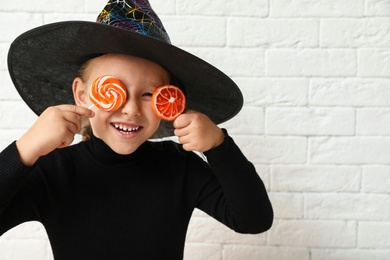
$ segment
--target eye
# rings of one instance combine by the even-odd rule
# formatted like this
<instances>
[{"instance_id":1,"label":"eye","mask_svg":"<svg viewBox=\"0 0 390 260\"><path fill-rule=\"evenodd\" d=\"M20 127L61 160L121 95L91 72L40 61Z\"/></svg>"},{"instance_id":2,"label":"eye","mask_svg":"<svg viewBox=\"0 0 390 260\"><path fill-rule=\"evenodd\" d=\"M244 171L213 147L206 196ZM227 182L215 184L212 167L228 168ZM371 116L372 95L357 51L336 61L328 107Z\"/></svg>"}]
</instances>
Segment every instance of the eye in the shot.
<instances>
[{"instance_id":1,"label":"eye","mask_svg":"<svg viewBox=\"0 0 390 260\"><path fill-rule=\"evenodd\" d=\"M142 96L146 97L150 97L154 94L150 92L145 92L147 93L143 93Z\"/></svg>"}]
</instances>

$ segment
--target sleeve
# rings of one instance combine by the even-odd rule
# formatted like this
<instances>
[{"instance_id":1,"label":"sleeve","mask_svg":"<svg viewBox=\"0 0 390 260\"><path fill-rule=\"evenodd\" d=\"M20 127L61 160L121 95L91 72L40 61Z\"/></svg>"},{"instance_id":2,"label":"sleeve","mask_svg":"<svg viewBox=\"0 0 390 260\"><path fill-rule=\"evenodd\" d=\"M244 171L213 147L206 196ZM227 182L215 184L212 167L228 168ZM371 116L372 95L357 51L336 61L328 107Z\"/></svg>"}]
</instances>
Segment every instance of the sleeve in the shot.
<instances>
[{"instance_id":1,"label":"sleeve","mask_svg":"<svg viewBox=\"0 0 390 260\"><path fill-rule=\"evenodd\" d=\"M256 171L252 163L247 160L233 140L224 129L225 135L225 140L221 145L204 153L215 177L210 179L208 183L203 188L199 198L197 207L232 229L240 233L260 233L266 231L272 226L273 218L273 210L264 185Z\"/></svg>"},{"instance_id":2,"label":"sleeve","mask_svg":"<svg viewBox=\"0 0 390 260\"><path fill-rule=\"evenodd\" d=\"M15 141L0 153L0 231L0 235L4 233L11 228L23 222L30 220L34 220L33 213L27 199L28 195L21 196L20 191L25 184L29 179L33 170L33 167L27 167L20 161Z\"/></svg>"}]
</instances>

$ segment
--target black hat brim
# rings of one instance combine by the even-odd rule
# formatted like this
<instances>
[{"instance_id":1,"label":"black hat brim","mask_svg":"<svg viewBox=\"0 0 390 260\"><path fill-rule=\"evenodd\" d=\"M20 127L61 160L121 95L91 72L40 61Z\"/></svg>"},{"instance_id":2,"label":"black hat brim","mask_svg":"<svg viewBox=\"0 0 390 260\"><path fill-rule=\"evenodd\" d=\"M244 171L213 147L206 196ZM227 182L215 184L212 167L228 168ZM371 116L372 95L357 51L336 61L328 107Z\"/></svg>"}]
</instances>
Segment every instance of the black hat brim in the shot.
<instances>
[{"instance_id":1,"label":"black hat brim","mask_svg":"<svg viewBox=\"0 0 390 260\"><path fill-rule=\"evenodd\" d=\"M111 53L118 53L132 55L147 59L158 63L179 79L184 88L187 99L187 109L192 109L207 114L214 123L219 124L232 118L242 109L243 99L241 92L235 83L225 74L207 62L179 48L165 42L127 30L100 23L81 21L69 21L45 25L31 30L19 36L11 45L8 56L8 68L13 82L17 90L27 105L39 116L47 107L62 104L74 104L72 89L72 82L80 68L81 64L90 58L100 54Z\"/></svg>"}]
</instances>

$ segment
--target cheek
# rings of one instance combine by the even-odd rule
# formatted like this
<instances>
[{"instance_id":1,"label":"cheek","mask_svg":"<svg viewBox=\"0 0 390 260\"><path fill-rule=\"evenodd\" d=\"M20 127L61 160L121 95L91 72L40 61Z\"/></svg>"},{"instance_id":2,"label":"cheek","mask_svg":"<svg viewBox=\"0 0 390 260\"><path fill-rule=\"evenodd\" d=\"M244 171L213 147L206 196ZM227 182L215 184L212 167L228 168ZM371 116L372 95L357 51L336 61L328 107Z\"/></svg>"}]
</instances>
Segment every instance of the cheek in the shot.
<instances>
[{"instance_id":1,"label":"cheek","mask_svg":"<svg viewBox=\"0 0 390 260\"><path fill-rule=\"evenodd\" d=\"M156 113L154 113L152 108L151 107L147 110L147 114L150 124L151 124L158 127L161 121L161 119L154 114Z\"/></svg>"},{"instance_id":2,"label":"cheek","mask_svg":"<svg viewBox=\"0 0 390 260\"><path fill-rule=\"evenodd\" d=\"M101 129L104 129L104 127L110 115L109 113L105 112L100 109L94 109L95 115L93 118L90 118L90 121L92 129L94 132L95 133Z\"/></svg>"},{"instance_id":3,"label":"cheek","mask_svg":"<svg viewBox=\"0 0 390 260\"><path fill-rule=\"evenodd\" d=\"M161 119L155 116L154 115L153 125L154 125L157 131L158 126L159 127L161 120Z\"/></svg>"},{"instance_id":4,"label":"cheek","mask_svg":"<svg viewBox=\"0 0 390 260\"><path fill-rule=\"evenodd\" d=\"M152 107L151 102L145 102L145 104L143 108L144 113L148 119L150 124L154 126L157 129L161 121L161 119L154 114Z\"/></svg>"},{"instance_id":5,"label":"cheek","mask_svg":"<svg viewBox=\"0 0 390 260\"><path fill-rule=\"evenodd\" d=\"M143 112L149 116L155 115L152 108L152 104L151 101L144 101L142 104L143 108Z\"/></svg>"}]
</instances>

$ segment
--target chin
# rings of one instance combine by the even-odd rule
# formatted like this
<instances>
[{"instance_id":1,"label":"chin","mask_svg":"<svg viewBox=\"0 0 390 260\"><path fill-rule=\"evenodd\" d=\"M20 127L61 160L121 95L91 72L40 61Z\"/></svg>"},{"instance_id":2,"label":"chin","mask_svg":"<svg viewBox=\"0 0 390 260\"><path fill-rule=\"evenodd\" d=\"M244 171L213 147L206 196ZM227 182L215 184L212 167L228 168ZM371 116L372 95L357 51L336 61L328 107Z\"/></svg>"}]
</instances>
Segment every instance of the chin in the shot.
<instances>
[{"instance_id":1,"label":"chin","mask_svg":"<svg viewBox=\"0 0 390 260\"><path fill-rule=\"evenodd\" d=\"M138 149L139 146L134 147L126 146L128 147L123 147L119 148L117 147L115 148L111 147L112 150L116 153L122 155L126 155L131 154Z\"/></svg>"}]
</instances>

